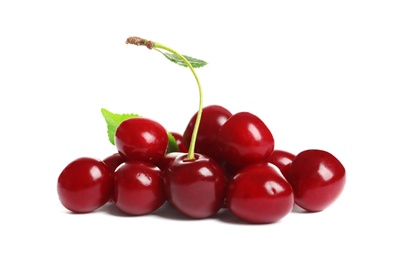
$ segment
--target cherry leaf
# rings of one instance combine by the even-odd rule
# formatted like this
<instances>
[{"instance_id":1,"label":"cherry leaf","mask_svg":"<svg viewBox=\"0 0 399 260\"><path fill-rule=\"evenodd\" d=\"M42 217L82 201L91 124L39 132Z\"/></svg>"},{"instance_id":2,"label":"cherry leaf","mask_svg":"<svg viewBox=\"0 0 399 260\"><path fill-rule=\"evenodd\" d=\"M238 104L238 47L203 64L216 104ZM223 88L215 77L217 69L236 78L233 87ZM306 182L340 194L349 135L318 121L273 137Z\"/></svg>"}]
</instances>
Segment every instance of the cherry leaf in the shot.
<instances>
[{"instance_id":1,"label":"cherry leaf","mask_svg":"<svg viewBox=\"0 0 399 260\"><path fill-rule=\"evenodd\" d=\"M180 152L179 151L178 145L174 136L169 132L168 133L168 144L166 153L176 152Z\"/></svg>"},{"instance_id":2,"label":"cherry leaf","mask_svg":"<svg viewBox=\"0 0 399 260\"><path fill-rule=\"evenodd\" d=\"M187 67L187 64L178 56L172 53L159 51L160 52L169 60L181 66ZM204 66L208 63L205 61L188 56L184 55L181 55L185 57L187 60L193 67L194 68L199 68Z\"/></svg>"}]
</instances>

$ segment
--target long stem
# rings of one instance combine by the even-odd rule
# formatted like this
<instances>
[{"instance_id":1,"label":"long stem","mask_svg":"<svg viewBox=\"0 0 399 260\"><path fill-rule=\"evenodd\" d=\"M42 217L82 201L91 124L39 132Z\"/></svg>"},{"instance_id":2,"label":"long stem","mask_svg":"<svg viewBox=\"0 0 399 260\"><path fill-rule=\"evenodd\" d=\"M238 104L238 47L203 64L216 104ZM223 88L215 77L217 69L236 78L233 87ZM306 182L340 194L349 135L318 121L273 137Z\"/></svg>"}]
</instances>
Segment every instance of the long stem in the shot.
<instances>
[{"instance_id":1,"label":"long stem","mask_svg":"<svg viewBox=\"0 0 399 260\"><path fill-rule=\"evenodd\" d=\"M203 97L201 84L199 79L193 67L189 61L182 55L169 47L162 44L150 41L137 37L129 37L126 41L127 44L133 44L139 46L145 46L150 49L162 49L170 52L174 54L184 61L184 62L191 71L195 78L198 86L199 94L199 107L190 143L188 151L187 160L194 160L195 158L194 153L196 140L200 123L202 114L203 101Z\"/></svg>"}]
</instances>

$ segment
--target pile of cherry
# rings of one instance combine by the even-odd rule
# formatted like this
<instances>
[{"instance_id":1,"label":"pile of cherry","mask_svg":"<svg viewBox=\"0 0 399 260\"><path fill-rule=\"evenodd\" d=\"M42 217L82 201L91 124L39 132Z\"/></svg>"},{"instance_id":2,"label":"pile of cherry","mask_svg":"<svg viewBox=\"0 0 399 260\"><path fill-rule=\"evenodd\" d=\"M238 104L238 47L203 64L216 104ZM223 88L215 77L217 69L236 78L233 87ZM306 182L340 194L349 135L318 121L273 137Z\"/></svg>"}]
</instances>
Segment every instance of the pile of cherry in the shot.
<instances>
[{"instance_id":1,"label":"pile of cherry","mask_svg":"<svg viewBox=\"0 0 399 260\"><path fill-rule=\"evenodd\" d=\"M154 120L141 117L127 119L118 126L115 133L115 145L117 152L102 160L86 157L78 158L67 165L59 175L57 189L60 201L64 207L73 212L80 213L92 212L107 203L112 203L124 213L132 216L148 214L158 209L165 203L169 203L184 215L196 219L203 219L214 215L222 208L226 208L239 219L249 223L270 223L278 221L291 212L295 204L306 211L321 211L330 206L340 195L345 185L345 168L337 158L327 151L315 149L306 150L294 155L290 152L274 149L274 138L267 126L259 117L248 112L230 113L226 108L216 105L203 107L201 120L197 135L192 136L197 113L191 118L183 134L172 132L180 150L166 153L168 146L168 133L164 127ZM190 154L189 148L192 137L195 138L195 153Z\"/></svg>"}]
</instances>

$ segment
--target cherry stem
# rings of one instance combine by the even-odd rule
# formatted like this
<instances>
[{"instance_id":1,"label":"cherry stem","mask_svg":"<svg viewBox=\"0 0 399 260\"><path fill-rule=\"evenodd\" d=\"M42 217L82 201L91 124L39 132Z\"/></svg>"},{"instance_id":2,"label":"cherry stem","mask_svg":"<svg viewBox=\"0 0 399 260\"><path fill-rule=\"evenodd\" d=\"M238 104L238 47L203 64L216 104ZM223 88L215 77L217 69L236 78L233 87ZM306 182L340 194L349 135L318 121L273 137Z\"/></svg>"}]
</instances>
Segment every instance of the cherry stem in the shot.
<instances>
[{"instance_id":1,"label":"cherry stem","mask_svg":"<svg viewBox=\"0 0 399 260\"><path fill-rule=\"evenodd\" d=\"M203 100L203 96L201 84L199 79L193 67L189 61L182 55L169 47L159 43L146 40L139 37L130 37L126 40L126 44L131 44L139 46L146 46L149 50L154 49L160 52L162 52L158 49L162 49L174 54L180 58L187 66L191 71L195 78L198 86L199 94L199 108L197 113L197 117L195 123L186 159L189 160L194 160L195 158L194 154L197 135L201 119L202 114Z\"/></svg>"}]
</instances>

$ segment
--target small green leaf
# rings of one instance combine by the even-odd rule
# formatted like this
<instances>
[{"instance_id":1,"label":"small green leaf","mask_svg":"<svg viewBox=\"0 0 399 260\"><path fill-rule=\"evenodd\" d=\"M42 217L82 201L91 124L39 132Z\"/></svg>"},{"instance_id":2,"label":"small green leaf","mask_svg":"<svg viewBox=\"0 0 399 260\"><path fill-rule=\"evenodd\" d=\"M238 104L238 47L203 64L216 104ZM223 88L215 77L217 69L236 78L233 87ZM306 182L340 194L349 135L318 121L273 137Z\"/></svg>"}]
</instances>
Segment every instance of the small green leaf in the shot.
<instances>
[{"instance_id":1,"label":"small green leaf","mask_svg":"<svg viewBox=\"0 0 399 260\"><path fill-rule=\"evenodd\" d=\"M168 59L173 62L181 66L187 67L186 63L178 56L172 53L159 51L160 50L156 49L160 52ZM204 66L208 63L205 61L191 57L184 55L183 55L191 65L195 68L199 68Z\"/></svg>"},{"instance_id":2,"label":"small green leaf","mask_svg":"<svg viewBox=\"0 0 399 260\"><path fill-rule=\"evenodd\" d=\"M107 129L109 140L113 145L115 145L114 140L115 133L118 126L125 120L129 118L140 117L139 115L131 113L132 114L119 114L113 113L102 107L101 112L107 124Z\"/></svg>"},{"instance_id":3,"label":"small green leaf","mask_svg":"<svg viewBox=\"0 0 399 260\"><path fill-rule=\"evenodd\" d=\"M176 140L173 135L169 132L168 133L168 144L166 153L177 152L179 152L179 150Z\"/></svg>"}]
</instances>

